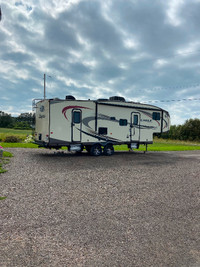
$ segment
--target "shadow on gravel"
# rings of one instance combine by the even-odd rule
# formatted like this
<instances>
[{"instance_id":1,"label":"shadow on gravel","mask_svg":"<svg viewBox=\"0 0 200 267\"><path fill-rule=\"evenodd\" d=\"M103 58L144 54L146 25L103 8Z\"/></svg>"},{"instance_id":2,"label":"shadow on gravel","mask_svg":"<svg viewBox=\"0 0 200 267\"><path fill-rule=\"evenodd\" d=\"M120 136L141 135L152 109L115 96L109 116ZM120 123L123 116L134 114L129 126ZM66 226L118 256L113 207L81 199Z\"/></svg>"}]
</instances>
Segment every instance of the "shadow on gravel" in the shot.
<instances>
[{"instance_id":1,"label":"shadow on gravel","mask_svg":"<svg viewBox=\"0 0 200 267\"><path fill-rule=\"evenodd\" d=\"M86 152L79 153L75 152L53 152L52 150L52 153L35 153L34 156L36 157L40 157L42 161L43 160L51 159L52 163L56 163L59 158L60 160L58 161L61 161L69 159L71 163L72 161L74 164L77 160L82 163L87 162L86 164L88 164L88 160L91 162L98 164L99 163L112 164L112 166L118 166L117 164L127 165L128 164L134 164L154 166L170 164L174 164L177 160L182 160L176 155L168 153L154 152L148 152L146 153L138 151L137 152L119 151L115 152L114 155L110 156L100 155L102 156L95 157Z\"/></svg>"},{"instance_id":2,"label":"shadow on gravel","mask_svg":"<svg viewBox=\"0 0 200 267\"><path fill-rule=\"evenodd\" d=\"M133 156L140 157L148 157L148 153L138 152L119 151L118 151L113 154L115 155L110 156L106 156L103 154L100 156L94 157L96 156L91 156L89 153L85 152L80 153L78 152L53 152L52 150L52 153L38 153L37 155L42 157L49 158L63 157L72 158L86 157L87 158L94 158L98 159L103 158L108 158L106 159L125 156L129 157L130 156L135 157Z\"/></svg>"}]
</instances>

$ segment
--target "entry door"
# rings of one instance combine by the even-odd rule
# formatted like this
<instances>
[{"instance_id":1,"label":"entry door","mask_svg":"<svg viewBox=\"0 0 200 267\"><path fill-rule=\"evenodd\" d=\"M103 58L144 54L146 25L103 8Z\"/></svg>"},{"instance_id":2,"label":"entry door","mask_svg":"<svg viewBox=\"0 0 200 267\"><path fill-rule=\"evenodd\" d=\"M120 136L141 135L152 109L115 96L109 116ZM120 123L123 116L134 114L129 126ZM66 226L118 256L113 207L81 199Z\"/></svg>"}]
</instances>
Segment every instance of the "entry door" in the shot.
<instances>
[{"instance_id":1,"label":"entry door","mask_svg":"<svg viewBox=\"0 0 200 267\"><path fill-rule=\"evenodd\" d=\"M131 141L139 141L140 139L140 114L135 112L132 112L131 115Z\"/></svg>"},{"instance_id":2,"label":"entry door","mask_svg":"<svg viewBox=\"0 0 200 267\"><path fill-rule=\"evenodd\" d=\"M81 140L81 136L82 120L82 114L81 110L77 109L73 109L72 112L72 142L80 142Z\"/></svg>"}]
</instances>

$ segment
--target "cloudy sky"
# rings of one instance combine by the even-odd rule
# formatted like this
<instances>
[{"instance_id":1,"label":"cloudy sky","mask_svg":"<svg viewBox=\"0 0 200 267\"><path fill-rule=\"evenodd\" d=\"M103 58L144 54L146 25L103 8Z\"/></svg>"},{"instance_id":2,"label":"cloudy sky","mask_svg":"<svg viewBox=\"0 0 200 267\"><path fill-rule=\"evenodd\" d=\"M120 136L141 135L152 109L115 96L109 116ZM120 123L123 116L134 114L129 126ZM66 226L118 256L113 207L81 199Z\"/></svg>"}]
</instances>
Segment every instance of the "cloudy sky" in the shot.
<instances>
[{"instance_id":1,"label":"cloudy sky","mask_svg":"<svg viewBox=\"0 0 200 267\"><path fill-rule=\"evenodd\" d=\"M188 118L200 118L200 0L108 0L104 1L98 0L0 0L2 15L0 23L0 110L16 116L23 112L31 112L32 98L43 98L43 76L46 72L47 98L59 97L63 99L67 95L73 95L78 99L88 99L107 98L114 95L124 96L127 100L153 104L170 111L172 124L182 124Z\"/></svg>"}]
</instances>

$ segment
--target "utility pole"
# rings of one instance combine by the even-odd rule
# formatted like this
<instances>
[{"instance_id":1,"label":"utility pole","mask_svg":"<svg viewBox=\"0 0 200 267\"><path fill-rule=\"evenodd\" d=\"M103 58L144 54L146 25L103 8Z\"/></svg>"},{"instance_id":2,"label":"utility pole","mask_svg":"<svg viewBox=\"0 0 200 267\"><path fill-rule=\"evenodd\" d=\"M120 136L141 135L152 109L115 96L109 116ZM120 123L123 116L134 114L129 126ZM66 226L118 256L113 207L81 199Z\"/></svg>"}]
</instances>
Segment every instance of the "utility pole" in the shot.
<instances>
[{"instance_id":1,"label":"utility pole","mask_svg":"<svg viewBox=\"0 0 200 267\"><path fill-rule=\"evenodd\" d=\"M1 5L0 8L0 22L2 20L2 16Z\"/></svg>"},{"instance_id":2,"label":"utility pole","mask_svg":"<svg viewBox=\"0 0 200 267\"><path fill-rule=\"evenodd\" d=\"M44 101L46 98L46 74L44 74Z\"/></svg>"}]
</instances>

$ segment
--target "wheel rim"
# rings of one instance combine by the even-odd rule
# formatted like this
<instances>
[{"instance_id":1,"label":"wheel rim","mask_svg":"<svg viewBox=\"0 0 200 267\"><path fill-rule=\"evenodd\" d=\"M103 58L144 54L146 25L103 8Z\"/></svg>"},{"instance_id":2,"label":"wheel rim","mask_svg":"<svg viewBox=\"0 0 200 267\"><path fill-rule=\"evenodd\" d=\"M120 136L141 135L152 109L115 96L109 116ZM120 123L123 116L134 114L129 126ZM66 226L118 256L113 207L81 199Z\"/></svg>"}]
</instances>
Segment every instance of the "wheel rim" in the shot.
<instances>
[{"instance_id":1,"label":"wheel rim","mask_svg":"<svg viewBox=\"0 0 200 267\"><path fill-rule=\"evenodd\" d=\"M107 154L110 155L112 154L112 149L110 148L107 149Z\"/></svg>"},{"instance_id":2,"label":"wheel rim","mask_svg":"<svg viewBox=\"0 0 200 267\"><path fill-rule=\"evenodd\" d=\"M102 152L101 146L99 145L94 145L91 150L91 155L98 156L100 156Z\"/></svg>"},{"instance_id":3,"label":"wheel rim","mask_svg":"<svg viewBox=\"0 0 200 267\"><path fill-rule=\"evenodd\" d=\"M104 152L106 156L107 154L109 156L113 154L114 150L113 146L108 146L104 148Z\"/></svg>"},{"instance_id":4,"label":"wheel rim","mask_svg":"<svg viewBox=\"0 0 200 267\"><path fill-rule=\"evenodd\" d=\"M98 156L99 155L101 154L101 151L99 147L96 147L94 150L94 154Z\"/></svg>"}]
</instances>

